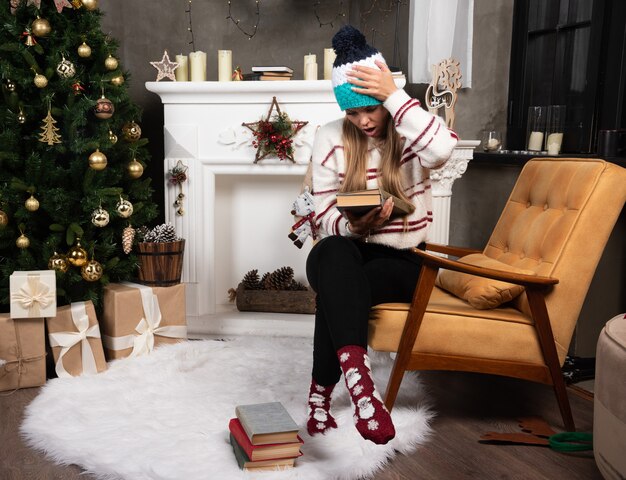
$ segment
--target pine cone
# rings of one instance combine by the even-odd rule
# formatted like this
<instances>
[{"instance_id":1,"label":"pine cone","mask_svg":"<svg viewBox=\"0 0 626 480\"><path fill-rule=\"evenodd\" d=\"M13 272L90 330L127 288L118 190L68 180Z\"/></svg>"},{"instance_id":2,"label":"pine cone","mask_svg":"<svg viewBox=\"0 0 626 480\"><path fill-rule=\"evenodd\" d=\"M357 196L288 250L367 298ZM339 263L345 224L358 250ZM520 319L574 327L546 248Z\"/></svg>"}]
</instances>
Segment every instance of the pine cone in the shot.
<instances>
[{"instance_id":1,"label":"pine cone","mask_svg":"<svg viewBox=\"0 0 626 480\"><path fill-rule=\"evenodd\" d=\"M269 290L287 290L291 284L293 280L293 275L294 273L292 267L283 267L276 270L269 275L265 281L265 288Z\"/></svg>"},{"instance_id":2,"label":"pine cone","mask_svg":"<svg viewBox=\"0 0 626 480\"><path fill-rule=\"evenodd\" d=\"M157 225L144 236L144 242L155 242L159 243L172 242L177 240L175 229L173 225L169 223L164 223L166 224Z\"/></svg>"},{"instance_id":3,"label":"pine cone","mask_svg":"<svg viewBox=\"0 0 626 480\"><path fill-rule=\"evenodd\" d=\"M257 290L262 288L259 282L259 277L257 269L253 269L245 274L241 283L243 284L244 289L251 290Z\"/></svg>"},{"instance_id":4,"label":"pine cone","mask_svg":"<svg viewBox=\"0 0 626 480\"><path fill-rule=\"evenodd\" d=\"M265 285L268 278L270 274L271 273L267 272L265 273L264 273L260 281L259 282L259 289L264 289L266 288Z\"/></svg>"},{"instance_id":5,"label":"pine cone","mask_svg":"<svg viewBox=\"0 0 626 480\"><path fill-rule=\"evenodd\" d=\"M288 290L299 291L305 291L309 289L303 284L295 280L292 280L291 284L289 286Z\"/></svg>"},{"instance_id":6,"label":"pine cone","mask_svg":"<svg viewBox=\"0 0 626 480\"><path fill-rule=\"evenodd\" d=\"M129 254L132 250L133 241L135 236L135 229L130 226L124 228L122 234L122 244L124 254Z\"/></svg>"}]
</instances>

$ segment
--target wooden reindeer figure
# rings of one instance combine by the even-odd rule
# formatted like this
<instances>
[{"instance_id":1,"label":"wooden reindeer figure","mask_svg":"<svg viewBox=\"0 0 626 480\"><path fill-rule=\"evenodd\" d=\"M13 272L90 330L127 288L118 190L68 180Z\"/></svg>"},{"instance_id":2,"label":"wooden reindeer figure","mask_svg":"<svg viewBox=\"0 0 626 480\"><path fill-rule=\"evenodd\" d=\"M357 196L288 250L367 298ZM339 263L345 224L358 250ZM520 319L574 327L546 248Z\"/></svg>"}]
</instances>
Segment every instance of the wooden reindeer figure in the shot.
<instances>
[{"instance_id":1,"label":"wooden reindeer figure","mask_svg":"<svg viewBox=\"0 0 626 480\"><path fill-rule=\"evenodd\" d=\"M439 64L432 66L432 78L431 82L427 88L425 96L426 105L429 111L435 115L439 114L439 109L444 108L446 125L449 129L454 129L455 115L454 110L457 98L457 90L462 87L461 78L462 78L459 61L450 58L442 60Z\"/></svg>"}]
</instances>

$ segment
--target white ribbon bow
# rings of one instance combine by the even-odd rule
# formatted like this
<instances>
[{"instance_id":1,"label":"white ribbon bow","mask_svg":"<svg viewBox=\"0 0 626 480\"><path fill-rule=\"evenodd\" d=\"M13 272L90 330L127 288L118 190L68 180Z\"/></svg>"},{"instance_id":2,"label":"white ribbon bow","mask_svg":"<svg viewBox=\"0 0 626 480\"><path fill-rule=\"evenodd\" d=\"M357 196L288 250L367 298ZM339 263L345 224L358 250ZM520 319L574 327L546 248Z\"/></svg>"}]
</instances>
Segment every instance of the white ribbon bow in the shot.
<instances>
[{"instance_id":1,"label":"white ribbon bow","mask_svg":"<svg viewBox=\"0 0 626 480\"><path fill-rule=\"evenodd\" d=\"M63 365L63 356L73 347L81 341L83 374L97 374L97 368L94 355L88 340L89 337L96 338L101 338L98 324L89 327L89 318L86 311L85 302L77 302L71 304L71 314L73 322L77 330L76 332L58 332L49 334L50 344L53 347L59 346L62 347L55 369L59 378L72 376L65 369Z\"/></svg>"},{"instance_id":2,"label":"white ribbon bow","mask_svg":"<svg viewBox=\"0 0 626 480\"><path fill-rule=\"evenodd\" d=\"M56 298L45 283L40 282L39 275L28 275L26 283L22 286L18 292L11 295L12 301L17 302L23 309L27 310L30 317L35 318L40 316L40 309L46 309Z\"/></svg>"}]
</instances>

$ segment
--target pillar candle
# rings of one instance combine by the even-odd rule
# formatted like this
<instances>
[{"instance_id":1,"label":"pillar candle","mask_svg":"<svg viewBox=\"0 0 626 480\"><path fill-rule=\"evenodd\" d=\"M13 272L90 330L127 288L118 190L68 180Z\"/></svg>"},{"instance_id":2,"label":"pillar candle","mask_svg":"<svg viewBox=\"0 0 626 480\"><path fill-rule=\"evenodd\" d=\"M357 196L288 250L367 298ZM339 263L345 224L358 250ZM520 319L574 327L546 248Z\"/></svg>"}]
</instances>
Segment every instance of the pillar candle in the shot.
<instances>
[{"instance_id":1,"label":"pillar candle","mask_svg":"<svg viewBox=\"0 0 626 480\"><path fill-rule=\"evenodd\" d=\"M558 155L560 152L562 142L563 134L561 133L553 133L548 136L546 142L547 149L549 155Z\"/></svg>"},{"instance_id":2,"label":"pillar candle","mask_svg":"<svg viewBox=\"0 0 626 480\"><path fill-rule=\"evenodd\" d=\"M543 132L533 131L530 135L528 143L528 150L533 151L542 151L543 139L544 135Z\"/></svg>"},{"instance_id":3,"label":"pillar candle","mask_svg":"<svg viewBox=\"0 0 626 480\"><path fill-rule=\"evenodd\" d=\"M333 48L325 48L324 51L324 80L332 80L332 70L334 61L336 57L335 52Z\"/></svg>"},{"instance_id":4,"label":"pillar candle","mask_svg":"<svg viewBox=\"0 0 626 480\"><path fill-rule=\"evenodd\" d=\"M218 50L218 80L221 82L232 81L232 50Z\"/></svg>"},{"instance_id":5,"label":"pillar candle","mask_svg":"<svg viewBox=\"0 0 626 480\"><path fill-rule=\"evenodd\" d=\"M175 71L175 77L177 81L189 81L188 72L188 57L185 55L179 54L181 55L176 55L176 62L179 64Z\"/></svg>"},{"instance_id":6,"label":"pillar candle","mask_svg":"<svg viewBox=\"0 0 626 480\"><path fill-rule=\"evenodd\" d=\"M191 81L206 81L206 53L201 51L190 52L189 58L191 77Z\"/></svg>"},{"instance_id":7,"label":"pillar candle","mask_svg":"<svg viewBox=\"0 0 626 480\"><path fill-rule=\"evenodd\" d=\"M309 63L316 63L316 55L314 54L309 54L304 56L304 66L303 71L305 74L305 80L306 78L306 65Z\"/></svg>"},{"instance_id":8,"label":"pillar candle","mask_svg":"<svg viewBox=\"0 0 626 480\"><path fill-rule=\"evenodd\" d=\"M305 66L304 76L304 80L317 80L318 71L318 67L317 63L311 62L313 63L307 63Z\"/></svg>"}]
</instances>

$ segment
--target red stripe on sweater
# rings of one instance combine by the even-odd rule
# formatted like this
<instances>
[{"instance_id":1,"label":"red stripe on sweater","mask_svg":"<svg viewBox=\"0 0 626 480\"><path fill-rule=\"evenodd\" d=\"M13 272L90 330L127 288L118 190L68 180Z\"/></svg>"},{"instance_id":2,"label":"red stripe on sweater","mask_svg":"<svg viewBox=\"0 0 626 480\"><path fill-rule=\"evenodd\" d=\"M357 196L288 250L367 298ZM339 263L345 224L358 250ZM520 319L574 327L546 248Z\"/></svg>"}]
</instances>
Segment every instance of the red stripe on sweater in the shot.
<instances>
[{"instance_id":1,"label":"red stripe on sweater","mask_svg":"<svg viewBox=\"0 0 626 480\"><path fill-rule=\"evenodd\" d=\"M339 235L339 223L342 218L341 214L340 216L338 216L334 223L333 228L334 233L335 235Z\"/></svg>"},{"instance_id":2,"label":"red stripe on sweater","mask_svg":"<svg viewBox=\"0 0 626 480\"><path fill-rule=\"evenodd\" d=\"M451 136L457 140L459 140L459 138L457 134L452 129L448 129Z\"/></svg>"},{"instance_id":3,"label":"red stripe on sweater","mask_svg":"<svg viewBox=\"0 0 626 480\"><path fill-rule=\"evenodd\" d=\"M394 116L393 120L395 124L397 118L411 102L415 101L413 100L415 99L411 98L405 102L398 110Z\"/></svg>"},{"instance_id":4,"label":"red stripe on sweater","mask_svg":"<svg viewBox=\"0 0 626 480\"><path fill-rule=\"evenodd\" d=\"M429 218L426 222L418 226L412 227L405 230L404 228L387 228L379 230L374 233L376 235L381 234L396 233L413 232L418 231L427 227L429 222L433 222Z\"/></svg>"},{"instance_id":5,"label":"red stripe on sweater","mask_svg":"<svg viewBox=\"0 0 626 480\"><path fill-rule=\"evenodd\" d=\"M424 146L419 150L416 152L418 153L422 151L430 145L430 144L438 133L439 129L440 130L441 125L440 123L435 132L428 142L427 142L425 146Z\"/></svg>"},{"instance_id":6,"label":"red stripe on sweater","mask_svg":"<svg viewBox=\"0 0 626 480\"><path fill-rule=\"evenodd\" d=\"M313 192L313 195L320 195L332 193L335 193L339 190L337 189L333 189L329 190L321 191L317 192Z\"/></svg>"},{"instance_id":7,"label":"red stripe on sweater","mask_svg":"<svg viewBox=\"0 0 626 480\"><path fill-rule=\"evenodd\" d=\"M413 225L420 224L426 221L432 221L432 213L428 214L428 212L427 211L427 215L419 219L407 222L407 225ZM396 220L388 223L387 225L393 225L391 226L398 225L402 226L404 225L404 221L400 219L401 220Z\"/></svg>"},{"instance_id":8,"label":"red stripe on sweater","mask_svg":"<svg viewBox=\"0 0 626 480\"><path fill-rule=\"evenodd\" d=\"M333 146L333 147L322 162L321 163L322 166L328 161L330 157L334 154L335 150L339 149L343 149L343 146L335 145L337 146Z\"/></svg>"},{"instance_id":9,"label":"red stripe on sweater","mask_svg":"<svg viewBox=\"0 0 626 480\"><path fill-rule=\"evenodd\" d=\"M403 154L408 153L416 143L420 141L432 126L433 125L435 121L435 117L433 117L426 128L422 131L418 137L404 150Z\"/></svg>"},{"instance_id":10,"label":"red stripe on sweater","mask_svg":"<svg viewBox=\"0 0 626 480\"><path fill-rule=\"evenodd\" d=\"M318 214L317 214L315 218L317 223L321 223L321 219L330 209L334 207L336 203L336 199L329 204L325 210Z\"/></svg>"},{"instance_id":11,"label":"red stripe on sweater","mask_svg":"<svg viewBox=\"0 0 626 480\"><path fill-rule=\"evenodd\" d=\"M400 163L401 163L401 165L411 160L416 157L417 157L417 153L412 152L410 155L403 157Z\"/></svg>"},{"instance_id":12,"label":"red stripe on sweater","mask_svg":"<svg viewBox=\"0 0 626 480\"><path fill-rule=\"evenodd\" d=\"M396 128L400 126L404 116L411 108L416 107L414 106L420 107L421 104L420 104L419 100L415 100L415 102L408 106L402 113L398 119L396 124Z\"/></svg>"}]
</instances>

